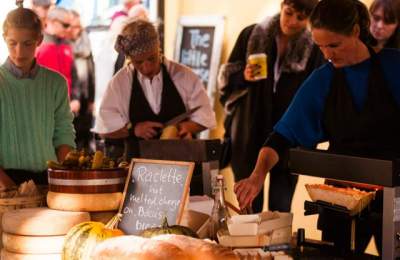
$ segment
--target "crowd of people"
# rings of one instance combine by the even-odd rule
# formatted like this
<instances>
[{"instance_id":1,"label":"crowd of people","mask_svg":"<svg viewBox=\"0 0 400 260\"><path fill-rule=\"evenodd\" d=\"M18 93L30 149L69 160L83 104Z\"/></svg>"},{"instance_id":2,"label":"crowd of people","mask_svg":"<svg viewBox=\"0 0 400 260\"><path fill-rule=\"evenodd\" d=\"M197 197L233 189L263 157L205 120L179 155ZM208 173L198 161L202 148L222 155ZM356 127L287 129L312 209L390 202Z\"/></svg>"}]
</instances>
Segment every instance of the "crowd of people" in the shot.
<instances>
[{"instance_id":1,"label":"crowd of people","mask_svg":"<svg viewBox=\"0 0 400 260\"><path fill-rule=\"evenodd\" d=\"M280 13L242 29L227 62L221 66L219 73L220 100L225 110L225 126L223 167L231 165L236 181L234 189L241 208L252 207L257 212L263 211L263 191L265 178L270 172L269 209L289 212L297 181L288 169L288 148L298 146L313 148L320 142L329 141L329 150L333 152L371 157L399 157L399 138L400 88L397 70L400 66L399 37L400 5L398 0L374 0L369 9L358 0L282 0ZM123 0L124 8L112 15L109 38L101 56L109 61L109 68L96 68L87 31L82 26L79 12L55 6L51 0L32 0L31 9L20 6L8 14L3 25L4 38L9 52L8 59L0 68L0 184L2 188L30 179L41 184L46 184L46 160L62 161L71 149L92 149L94 132L106 141L106 148L116 156L125 156L129 159L139 155L138 141L158 138L165 123L172 118L189 110L199 107L188 119L178 124L178 138L194 138L198 132L216 127L215 114L202 81L196 74L187 67L165 57L160 50L160 37L154 25L150 22L147 10L136 0ZM371 236L375 236L379 251L381 247L382 200L379 193L367 217L358 223L356 251L362 253ZM323 239L334 242L337 247L342 249L349 245L351 222L336 219L326 212L320 212L318 227L323 231ZM94 119L94 99L96 87L95 71L100 72L101 82L107 86ZM249 62L249 56L260 53L267 57L267 77L257 78L260 67ZM335 227L340 222L344 232L338 232Z\"/></svg>"},{"instance_id":2,"label":"crowd of people","mask_svg":"<svg viewBox=\"0 0 400 260\"><path fill-rule=\"evenodd\" d=\"M116 59L112 63L112 73L106 83L108 86L98 110L97 117L94 124L95 66L88 34L81 23L79 13L56 5L50 0L33 0L30 8L23 7L23 1L17 1L18 8L8 13L3 25L4 37L9 53L7 61L0 67L0 148L0 183L3 190L8 187L32 179L38 184L47 184L46 161L52 160L62 162L68 152L74 149L83 150L97 149L93 145L93 134L98 134L110 144L106 151L115 144L119 144L122 152L114 157L124 156L128 160L138 155L137 146L139 140L159 137L162 125L173 117L193 108L199 108L190 117L177 125L179 138L191 138L204 129L216 127L215 116L203 84L197 75L188 68L163 57L160 47L160 37L155 27L148 19L148 12L137 0L124 0L124 9L115 13L111 20L110 31L113 46L104 46L107 57L114 51Z\"/></svg>"}]
</instances>

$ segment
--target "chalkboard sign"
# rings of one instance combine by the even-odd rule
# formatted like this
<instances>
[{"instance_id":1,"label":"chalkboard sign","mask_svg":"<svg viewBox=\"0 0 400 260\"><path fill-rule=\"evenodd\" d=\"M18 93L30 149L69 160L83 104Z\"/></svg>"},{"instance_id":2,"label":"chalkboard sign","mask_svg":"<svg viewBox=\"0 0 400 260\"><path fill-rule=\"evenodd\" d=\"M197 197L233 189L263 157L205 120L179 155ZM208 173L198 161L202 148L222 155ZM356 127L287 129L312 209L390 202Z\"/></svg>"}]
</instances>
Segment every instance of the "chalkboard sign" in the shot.
<instances>
[{"instance_id":1,"label":"chalkboard sign","mask_svg":"<svg viewBox=\"0 0 400 260\"><path fill-rule=\"evenodd\" d=\"M216 89L216 82L220 61L223 36L223 32L224 18L221 16L185 16L180 19L177 31L177 37L175 53L175 60L191 68L202 80L207 89L207 92L211 100L212 104L214 104Z\"/></svg>"},{"instance_id":2,"label":"chalkboard sign","mask_svg":"<svg viewBox=\"0 0 400 260\"><path fill-rule=\"evenodd\" d=\"M137 235L143 230L152 227L160 226L164 217L167 216L169 224L179 224L182 216L183 211L188 194L189 186L194 167L194 163L190 162L164 161L160 160L133 159L129 171L124 190L123 199L119 211L123 215L118 227L127 234Z\"/></svg>"}]
</instances>

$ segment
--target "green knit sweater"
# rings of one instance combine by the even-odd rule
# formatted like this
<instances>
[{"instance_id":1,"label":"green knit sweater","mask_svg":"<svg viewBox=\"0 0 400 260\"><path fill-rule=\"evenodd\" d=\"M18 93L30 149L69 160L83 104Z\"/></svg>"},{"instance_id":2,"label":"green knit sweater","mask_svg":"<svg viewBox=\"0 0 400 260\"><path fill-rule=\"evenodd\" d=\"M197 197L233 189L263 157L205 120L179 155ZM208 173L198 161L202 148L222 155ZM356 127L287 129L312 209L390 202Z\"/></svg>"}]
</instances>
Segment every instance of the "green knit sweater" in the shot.
<instances>
[{"instance_id":1,"label":"green knit sweater","mask_svg":"<svg viewBox=\"0 0 400 260\"><path fill-rule=\"evenodd\" d=\"M0 167L7 169L18 169L34 171L42 171L46 169L46 160L57 160L56 153L56 148L60 145L65 144L75 148L74 142L75 136L72 122L73 117L69 106L66 81L62 76L46 68L40 67L35 79L16 79L3 65L0 68Z\"/></svg>"}]
</instances>

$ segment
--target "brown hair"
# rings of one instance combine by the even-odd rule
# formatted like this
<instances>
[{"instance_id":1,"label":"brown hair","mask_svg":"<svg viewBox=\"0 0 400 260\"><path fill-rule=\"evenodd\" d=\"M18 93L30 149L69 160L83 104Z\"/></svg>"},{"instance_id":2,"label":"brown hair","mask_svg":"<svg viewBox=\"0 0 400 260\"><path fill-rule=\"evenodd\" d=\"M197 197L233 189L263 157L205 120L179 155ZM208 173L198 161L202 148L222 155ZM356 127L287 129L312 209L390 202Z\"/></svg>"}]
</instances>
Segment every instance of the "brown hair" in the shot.
<instances>
[{"instance_id":1,"label":"brown hair","mask_svg":"<svg viewBox=\"0 0 400 260\"><path fill-rule=\"evenodd\" d=\"M381 8L383 9L384 22L387 24L392 24L398 22L399 22L400 10L400 1L390 0L391 1L385 0L374 0L370 6L369 11L371 15L378 9Z\"/></svg>"},{"instance_id":2,"label":"brown hair","mask_svg":"<svg viewBox=\"0 0 400 260\"><path fill-rule=\"evenodd\" d=\"M307 16L309 16L314 8L318 2L318 0L283 0L283 2L281 2L285 5L288 5L292 7L297 11L301 13L303 13Z\"/></svg>"},{"instance_id":3,"label":"brown hair","mask_svg":"<svg viewBox=\"0 0 400 260\"><path fill-rule=\"evenodd\" d=\"M312 28L325 29L332 32L344 35L350 35L352 32L355 25L359 25L360 29L360 34L359 38L364 42L368 42L369 38L369 28L370 22L368 10L364 4L358 0L321 0L314 9L310 17L311 26Z\"/></svg>"},{"instance_id":4,"label":"brown hair","mask_svg":"<svg viewBox=\"0 0 400 260\"><path fill-rule=\"evenodd\" d=\"M9 12L3 24L3 33L6 35L11 28L24 29L28 29L32 31L38 35L38 36L42 34L42 24L40 19L36 13L30 9L19 7Z\"/></svg>"}]
</instances>

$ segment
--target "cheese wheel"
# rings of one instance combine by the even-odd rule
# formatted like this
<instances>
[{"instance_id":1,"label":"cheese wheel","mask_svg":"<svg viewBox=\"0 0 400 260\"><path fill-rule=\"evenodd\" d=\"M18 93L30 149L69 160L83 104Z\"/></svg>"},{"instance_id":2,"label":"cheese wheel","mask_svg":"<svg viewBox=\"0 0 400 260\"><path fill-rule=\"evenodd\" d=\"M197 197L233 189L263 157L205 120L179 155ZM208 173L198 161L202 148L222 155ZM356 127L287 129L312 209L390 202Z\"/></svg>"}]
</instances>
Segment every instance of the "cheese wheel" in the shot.
<instances>
[{"instance_id":1,"label":"cheese wheel","mask_svg":"<svg viewBox=\"0 0 400 260\"><path fill-rule=\"evenodd\" d=\"M90 215L86 212L71 212L54 210L47 208L26 208L14 210L4 213L2 220L2 226L3 232L25 236L58 236L67 234L70 228L82 222L90 221Z\"/></svg>"},{"instance_id":2,"label":"cheese wheel","mask_svg":"<svg viewBox=\"0 0 400 260\"><path fill-rule=\"evenodd\" d=\"M20 254L9 252L6 250L2 249L1 252L1 260L60 260L61 258L61 254Z\"/></svg>"},{"instance_id":3,"label":"cheese wheel","mask_svg":"<svg viewBox=\"0 0 400 260\"><path fill-rule=\"evenodd\" d=\"M90 212L90 215L91 221L100 222L104 223L105 224L109 222L112 218L113 217L119 212L117 211L105 211L101 212Z\"/></svg>"},{"instance_id":4,"label":"cheese wheel","mask_svg":"<svg viewBox=\"0 0 400 260\"><path fill-rule=\"evenodd\" d=\"M49 191L47 195L47 203L49 208L60 210L73 211L108 211L117 210L122 199L122 193L119 192L115 193L109 193L87 194L74 194L53 192Z\"/></svg>"},{"instance_id":5,"label":"cheese wheel","mask_svg":"<svg viewBox=\"0 0 400 260\"><path fill-rule=\"evenodd\" d=\"M64 236L22 236L5 233L3 233L2 236L3 247L9 252L24 254L60 254L62 251L64 240Z\"/></svg>"}]
</instances>

